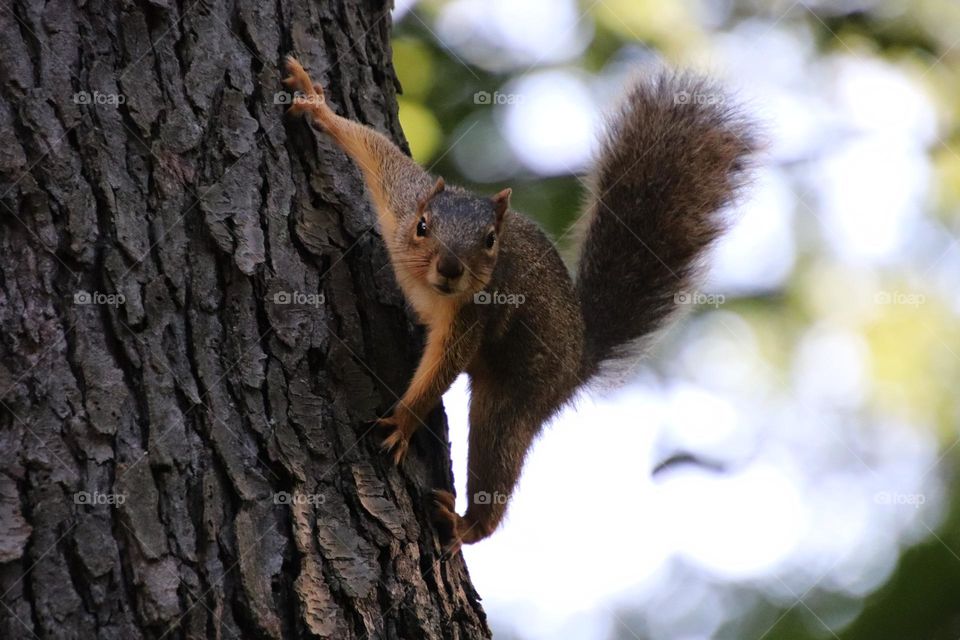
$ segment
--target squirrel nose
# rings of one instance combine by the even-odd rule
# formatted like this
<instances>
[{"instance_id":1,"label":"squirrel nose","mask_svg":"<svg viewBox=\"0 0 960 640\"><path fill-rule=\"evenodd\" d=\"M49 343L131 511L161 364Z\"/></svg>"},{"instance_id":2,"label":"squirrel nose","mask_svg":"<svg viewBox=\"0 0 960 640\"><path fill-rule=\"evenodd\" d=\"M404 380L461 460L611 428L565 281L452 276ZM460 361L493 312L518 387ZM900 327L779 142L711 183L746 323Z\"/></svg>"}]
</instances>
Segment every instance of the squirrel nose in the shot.
<instances>
[{"instance_id":1,"label":"squirrel nose","mask_svg":"<svg viewBox=\"0 0 960 640\"><path fill-rule=\"evenodd\" d=\"M437 272L441 275L449 279L454 279L462 275L464 268L462 262L455 256L449 253L445 253L440 256L437 263Z\"/></svg>"}]
</instances>

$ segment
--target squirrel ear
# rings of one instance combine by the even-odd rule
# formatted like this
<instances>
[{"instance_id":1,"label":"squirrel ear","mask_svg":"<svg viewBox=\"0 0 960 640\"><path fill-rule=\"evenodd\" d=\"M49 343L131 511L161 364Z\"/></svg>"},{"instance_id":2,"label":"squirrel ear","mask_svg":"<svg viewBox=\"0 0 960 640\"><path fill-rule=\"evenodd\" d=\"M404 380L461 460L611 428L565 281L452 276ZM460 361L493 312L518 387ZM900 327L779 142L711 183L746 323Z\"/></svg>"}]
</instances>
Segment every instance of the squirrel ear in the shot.
<instances>
[{"instance_id":1,"label":"squirrel ear","mask_svg":"<svg viewBox=\"0 0 960 640\"><path fill-rule=\"evenodd\" d=\"M497 231L499 231L503 218L509 206L509 202L512 192L512 188L506 188L491 197L491 200L494 206L495 212L495 227Z\"/></svg>"},{"instance_id":2,"label":"squirrel ear","mask_svg":"<svg viewBox=\"0 0 960 640\"><path fill-rule=\"evenodd\" d=\"M420 213L424 210L429 202L438 194L444 191L445 183L443 178L439 177L434 185L429 192L418 200L417 209Z\"/></svg>"}]
</instances>

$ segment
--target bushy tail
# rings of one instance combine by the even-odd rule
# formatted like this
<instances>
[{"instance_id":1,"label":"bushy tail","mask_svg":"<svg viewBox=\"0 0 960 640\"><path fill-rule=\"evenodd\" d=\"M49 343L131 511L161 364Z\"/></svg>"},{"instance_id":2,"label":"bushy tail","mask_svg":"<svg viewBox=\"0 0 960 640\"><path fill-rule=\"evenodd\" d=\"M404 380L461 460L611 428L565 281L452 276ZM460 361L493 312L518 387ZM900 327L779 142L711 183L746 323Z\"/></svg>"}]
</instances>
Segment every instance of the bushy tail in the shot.
<instances>
[{"instance_id":1,"label":"bushy tail","mask_svg":"<svg viewBox=\"0 0 960 640\"><path fill-rule=\"evenodd\" d=\"M675 308L682 293L690 291L702 254L724 229L723 208L733 200L746 175L749 156L758 146L750 125L713 85L695 76L664 73L633 86L609 123L591 179L591 192L588 202L588 224L582 246L576 284L586 326L586 347L583 366L584 379L633 360L644 338L661 326Z\"/></svg>"}]
</instances>

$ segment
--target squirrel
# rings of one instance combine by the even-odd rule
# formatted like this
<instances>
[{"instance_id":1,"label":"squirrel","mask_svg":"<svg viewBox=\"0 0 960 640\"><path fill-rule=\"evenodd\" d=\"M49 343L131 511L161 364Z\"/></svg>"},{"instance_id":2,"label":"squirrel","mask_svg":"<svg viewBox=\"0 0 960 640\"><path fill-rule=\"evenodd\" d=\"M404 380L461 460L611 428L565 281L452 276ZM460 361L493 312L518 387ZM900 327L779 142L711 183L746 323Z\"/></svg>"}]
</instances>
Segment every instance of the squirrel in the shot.
<instances>
[{"instance_id":1,"label":"squirrel","mask_svg":"<svg viewBox=\"0 0 960 640\"><path fill-rule=\"evenodd\" d=\"M543 427L587 382L634 360L651 333L660 328L676 308L676 295L690 287L706 250L725 230L723 210L734 201L749 175L749 161L758 145L750 123L705 78L666 71L633 84L609 123L591 173L584 212L587 222L574 280L555 247L536 223L510 208L510 188L485 198L433 177L379 131L335 114L300 63L288 56L284 83L296 92L288 112L307 116L314 127L326 132L361 170L399 287L427 331L425 349L411 382L390 416L375 421L387 431L382 446L398 465L405 459L411 437L460 373L470 376L468 475L469 506L463 515L456 514L452 492L432 491L434 519L450 553L490 536L502 520L528 451Z\"/></svg>"}]
</instances>

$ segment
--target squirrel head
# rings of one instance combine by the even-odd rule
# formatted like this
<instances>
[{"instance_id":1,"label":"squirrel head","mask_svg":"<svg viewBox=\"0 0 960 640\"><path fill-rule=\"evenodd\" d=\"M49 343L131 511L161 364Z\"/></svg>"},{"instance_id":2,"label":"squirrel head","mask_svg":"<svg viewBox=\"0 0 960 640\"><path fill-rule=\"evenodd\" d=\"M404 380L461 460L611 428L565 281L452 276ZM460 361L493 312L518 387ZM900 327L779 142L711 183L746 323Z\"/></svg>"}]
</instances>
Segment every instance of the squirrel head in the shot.
<instances>
[{"instance_id":1,"label":"squirrel head","mask_svg":"<svg viewBox=\"0 0 960 640\"><path fill-rule=\"evenodd\" d=\"M489 281L496 264L505 214L509 206L510 189L505 189L489 198L480 197L460 189L445 190L444 180L440 177L428 193L419 199L415 213L399 231L401 243L409 259L404 266L408 273L428 285L435 293L445 296L460 296L471 295L483 289Z\"/></svg>"}]
</instances>

